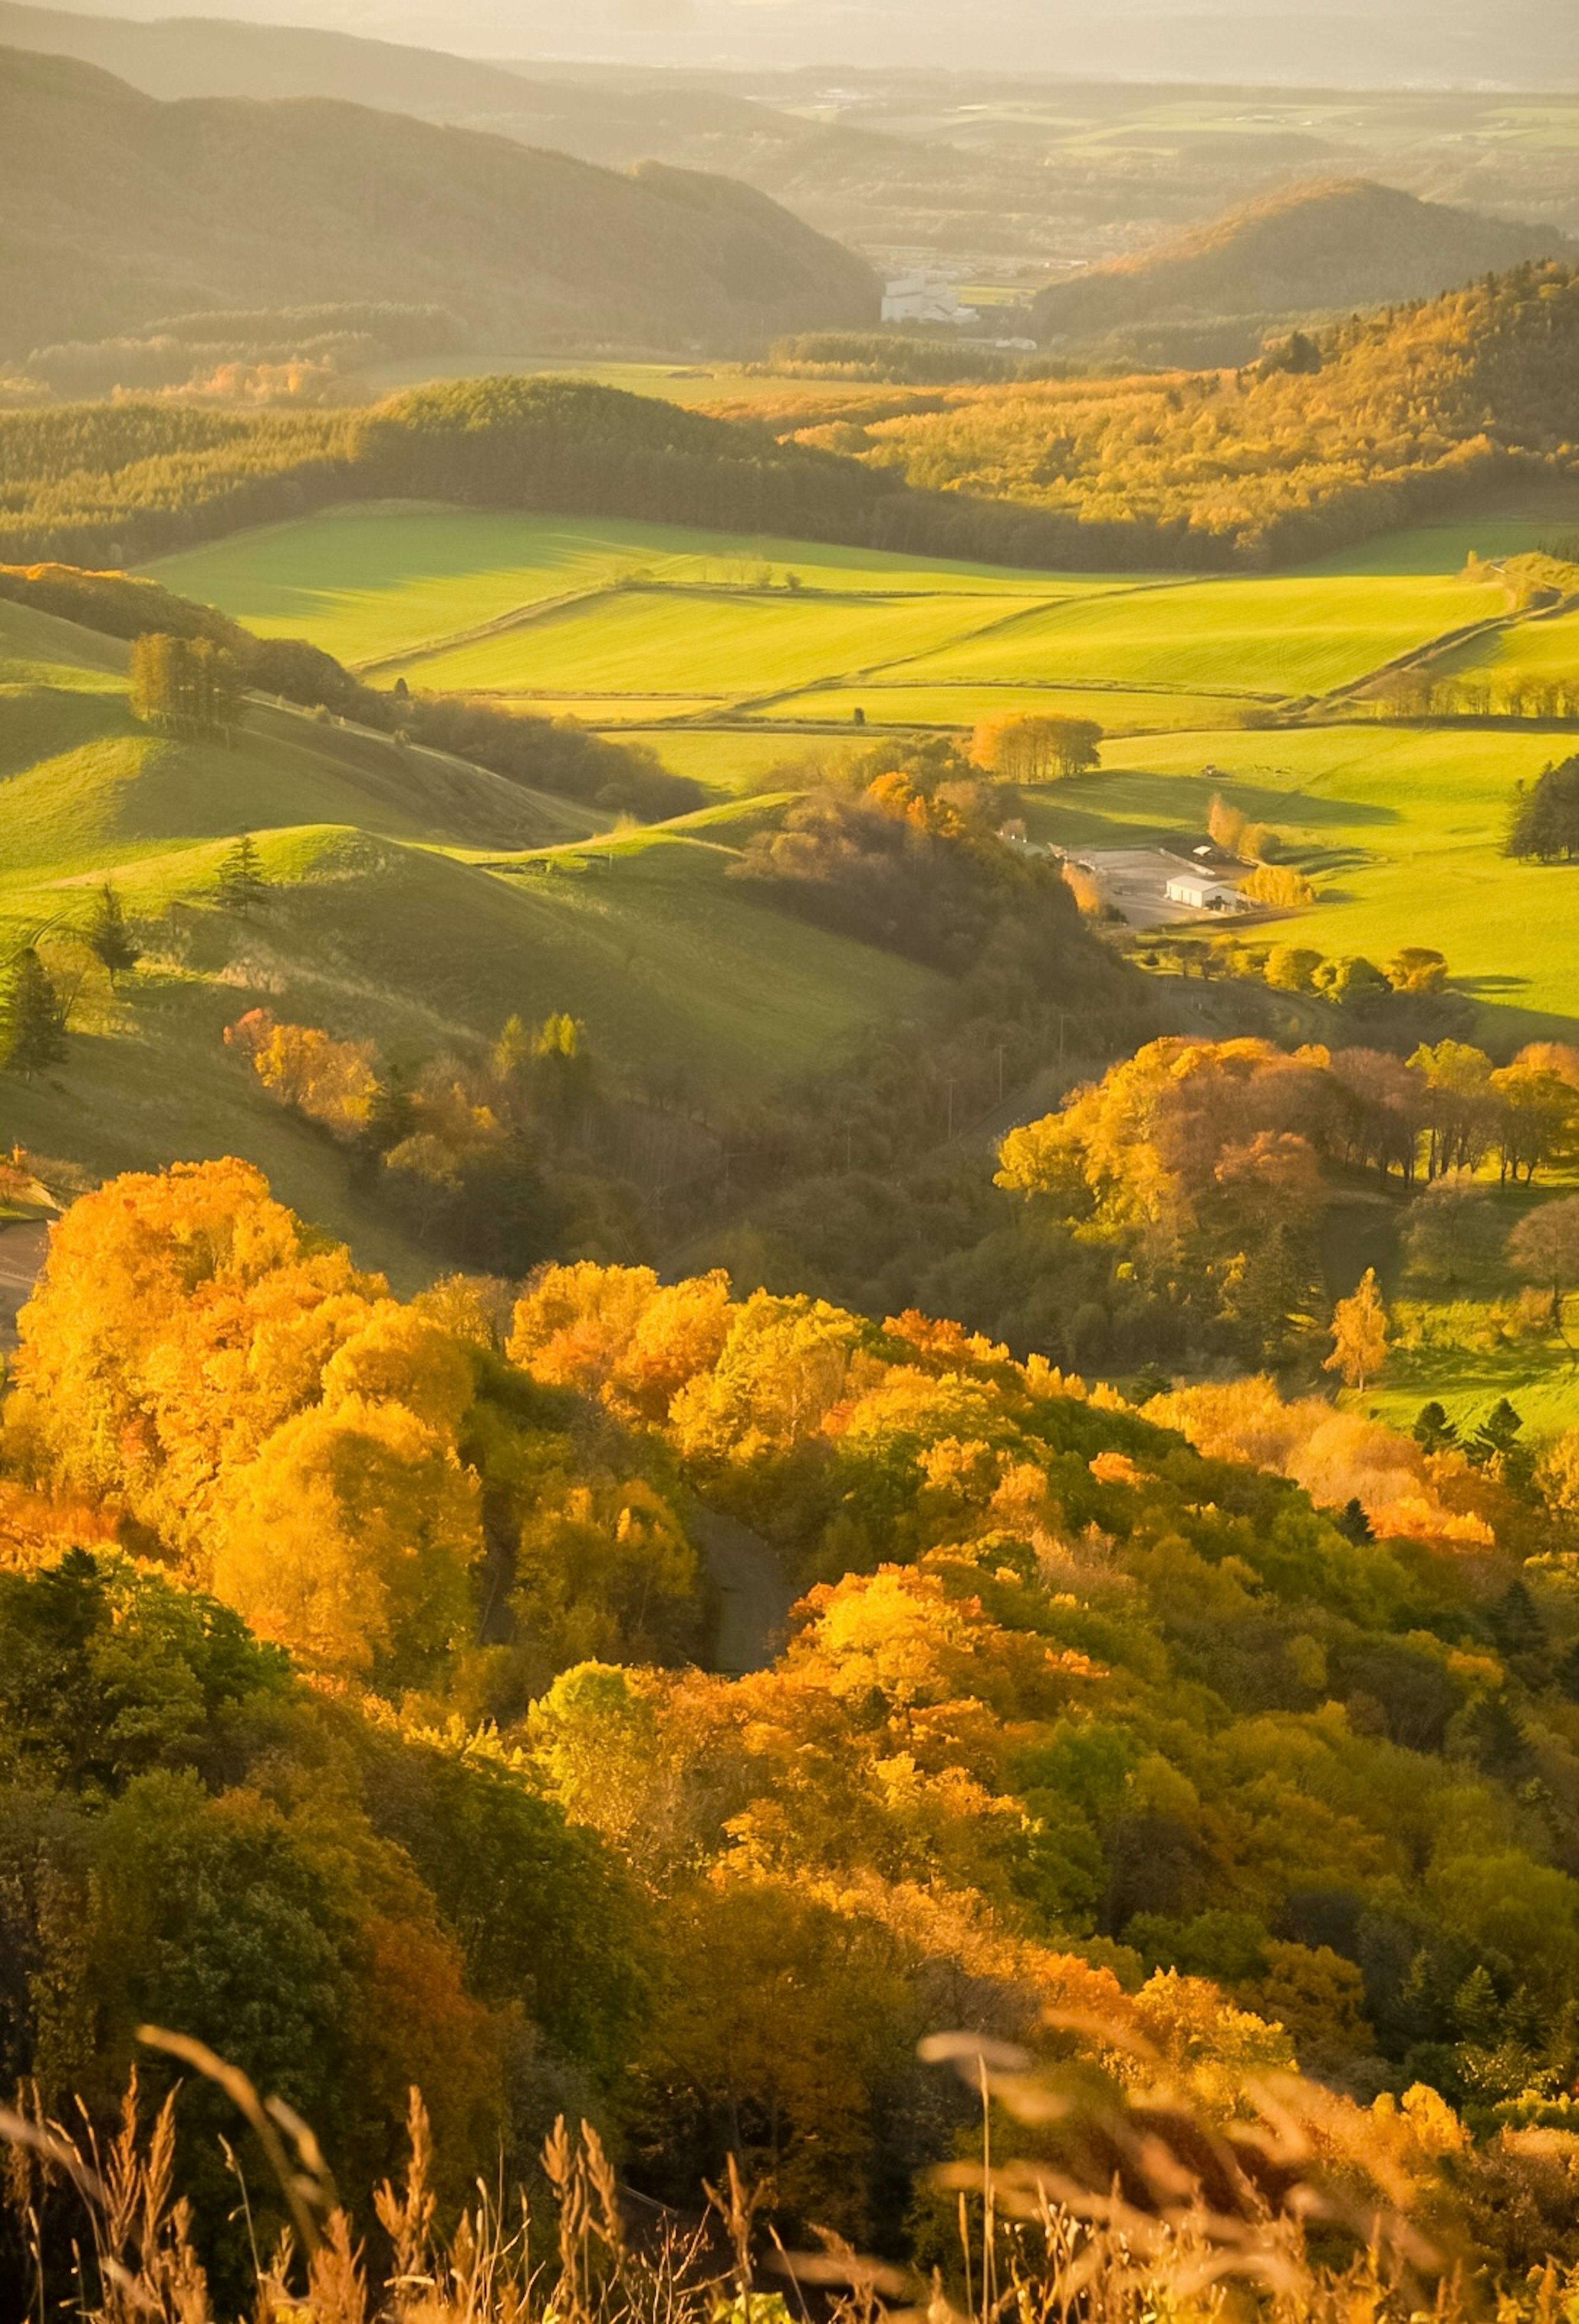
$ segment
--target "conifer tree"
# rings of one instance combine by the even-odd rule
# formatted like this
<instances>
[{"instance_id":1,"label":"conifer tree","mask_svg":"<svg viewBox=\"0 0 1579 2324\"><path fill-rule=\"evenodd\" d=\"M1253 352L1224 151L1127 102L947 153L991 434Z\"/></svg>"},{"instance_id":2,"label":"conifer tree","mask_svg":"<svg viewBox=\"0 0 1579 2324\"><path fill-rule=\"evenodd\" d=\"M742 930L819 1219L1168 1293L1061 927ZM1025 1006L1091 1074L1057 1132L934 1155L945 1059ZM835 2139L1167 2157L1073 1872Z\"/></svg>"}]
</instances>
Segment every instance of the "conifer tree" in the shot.
<instances>
[{"instance_id":1,"label":"conifer tree","mask_svg":"<svg viewBox=\"0 0 1579 2324\"><path fill-rule=\"evenodd\" d=\"M253 836L249 833L237 839L227 852L219 867L217 884L218 899L225 909L245 916L268 895L269 887Z\"/></svg>"},{"instance_id":2,"label":"conifer tree","mask_svg":"<svg viewBox=\"0 0 1579 2324\"><path fill-rule=\"evenodd\" d=\"M0 1008L0 1063L28 1079L60 1061L66 1053L62 1011L59 994L32 946L20 952L13 964Z\"/></svg>"},{"instance_id":3,"label":"conifer tree","mask_svg":"<svg viewBox=\"0 0 1579 2324\"><path fill-rule=\"evenodd\" d=\"M119 896L108 881L103 886L87 936L88 947L108 973L113 987L120 975L130 971L141 957L141 950L132 936Z\"/></svg>"}]
</instances>

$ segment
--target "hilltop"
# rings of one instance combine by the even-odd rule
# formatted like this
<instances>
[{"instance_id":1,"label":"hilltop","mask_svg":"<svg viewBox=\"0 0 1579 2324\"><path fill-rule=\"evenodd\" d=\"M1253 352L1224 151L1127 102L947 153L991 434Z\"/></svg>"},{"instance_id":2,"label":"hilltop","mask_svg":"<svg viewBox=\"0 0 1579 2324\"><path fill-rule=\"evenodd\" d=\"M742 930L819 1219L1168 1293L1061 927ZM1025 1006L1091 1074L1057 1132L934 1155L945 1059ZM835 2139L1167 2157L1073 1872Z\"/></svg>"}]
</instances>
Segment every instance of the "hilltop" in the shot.
<instances>
[{"instance_id":1,"label":"hilltop","mask_svg":"<svg viewBox=\"0 0 1579 2324\"><path fill-rule=\"evenodd\" d=\"M496 136L332 100L153 99L88 63L12 50L0 70L0 199L8 225L0 281L5 352L17 358L45 342L97 337L195 309L286 308L360 301L430 301L452 310L482 345L596 339L747 350L782 327L871 319L876 283L863 263L751 189L725 179L651 164L628 176Z\"/></svg>"},{"instance_id":2,"label":"hilltop","mask_svg":"<svg viewBox=\"0 0 1579 2324\"><path fill-rule=\"evenodd\" d=\"M1087 341L1121 329L1188 319L1283 317L1334 313L1437 297L1487 272L1501 272L1529 260L1574 255L1574 246L1549 226L1525 226L1437 203L1366 180L1345 180L1280 189L1139 254L1113 259L1039 294L1034 309L1039 336L1050 342Z\"/></svg>"}]
</instances>

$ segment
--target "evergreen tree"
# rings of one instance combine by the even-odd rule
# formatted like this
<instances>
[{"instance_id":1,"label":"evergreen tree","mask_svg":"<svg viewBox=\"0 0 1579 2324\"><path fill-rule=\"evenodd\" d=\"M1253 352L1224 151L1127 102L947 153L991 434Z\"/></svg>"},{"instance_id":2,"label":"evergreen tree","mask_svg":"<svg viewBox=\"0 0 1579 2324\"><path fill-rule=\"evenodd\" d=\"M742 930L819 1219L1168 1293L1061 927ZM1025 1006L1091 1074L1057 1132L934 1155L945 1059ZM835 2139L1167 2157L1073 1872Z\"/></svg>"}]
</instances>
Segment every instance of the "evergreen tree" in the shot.
<instances>
[{"instance_id":1,"label":"evergreen tree","mask_svg":"<svg viewBox=\"0 0 1579 2324\"><path fill-rule=\"evenodd\" d=\"M89 948L107 972L113 987L119 976L134 968L141 956L141 949L132 936L118 894L107 881L103 887L86 937Z\"/></svg>"},{"instance_id":2,"label":"evergreen tree","mask_svg":"<svg viewBox=\"0 0 1579 2324\"><path fill-rule=\"evenodd\" d=\"M267 896L270 890L253 836L249 834L237 838L220 863L217 880L217 895L223 908L245 916Z\"/></svg>"},{"instance_id":3,"label":"evergreen tree","mask_svg":"<svg viewBox=\"0 0 1579 2324\"><path fill-rule=\"evenodd\" d=\"M1472 1464L1489 1472L1513 1490L1526 1490L1534 1479L1535 1453L1520 1441L1524 1425L1522 1417L1506 1397L1495 1405L1465 1445L1466 1455Z\"/></svg>"},{"instance_id":4,"label":"evergreen tree","mask_svg":"<svg viewBox=\"0 0 1579 2324\"><path fill-rule=\"evenodd\" d=\"M1417 1416L1412 1432L1415 1441L1427 1455L1445 1452L1458 1442L1458 1428L1449 1418L1444 1406L1439 1401L1432 1400L1424 1405Z\"/></svg>"},{"instance_id":5,"label":"evergreen tree","mask_svg":"<svg viewBox=\"0 0 1579 2324\"><path fill-rule=\"evenodd\" d=\"M16 955L0 1007L0 1059L6 1068L29 1078L62 1060L66 1053L63 1012L58 992L32 946Z\"/></svg>"},{"instance_id":6,"label":"evergreen tree","mask_svg":"<svg viewBox=\"0 0 1579 2324\"><path fill-rule=\"evenodd\" d=\"M1517 858L1546 862L1574 860L1579 854L1579 755L1557 766L1546 769L1530 790L1520 785L1515 794L1505 852Z\"/></svg>"}]
</instances>

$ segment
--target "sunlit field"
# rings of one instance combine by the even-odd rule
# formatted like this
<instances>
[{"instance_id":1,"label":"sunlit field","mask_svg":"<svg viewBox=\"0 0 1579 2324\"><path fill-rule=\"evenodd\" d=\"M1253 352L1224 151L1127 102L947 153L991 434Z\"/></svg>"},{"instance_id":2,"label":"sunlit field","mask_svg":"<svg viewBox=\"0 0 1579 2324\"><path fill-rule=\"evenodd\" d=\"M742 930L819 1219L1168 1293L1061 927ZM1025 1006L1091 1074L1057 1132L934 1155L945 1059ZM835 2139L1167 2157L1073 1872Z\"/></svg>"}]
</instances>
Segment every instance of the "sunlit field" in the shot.
<instances>
[{"instance_id":1,"label":"sunlit field","mask_svg":"<svg viewBox=\"0 0 1579 2324\"><path fill-rule=\"evenodd\" d=\"M1328 954L1388 958L1407 944L1433 945L1446 953L1456 982L1495 1010L1557 1020L1569 1038L1579 1018L1579 977L1573 935L1576 875L1568 867L1515 864L1500 852L1514 784L1532 779L1554 755L1551 735L1442 729L1421 731L1353 724L1260 734L1229 732L1109 744L1104 774L1055 786L1039 795L1032 814L1036 834L1076 846L1128 845L1141 837L1203 828L1213 795L1219 794L1280 833L1317 885L1320 902L1283 925Z\"/></svg>"},{"instance_id":2,"label":"sunlit field","mask_svg":"<svg viewBox=\"0 0 1579 2324\"><path fill-rule=\"evenodd\" d=\"M540 518L402 503L340 507L295 522L263 528L156 562L147 571L178 593L216 604L264 635L301 635L351 664L365 663L439 645L549 599L638 578L738 588L784 588L792 573L809 589L1007 596L1011 601L1097 592L1111 585L1095 576L1044 576L1011 568L919 559L873 550L620 520Z\"/></svg>"}]
</instances>

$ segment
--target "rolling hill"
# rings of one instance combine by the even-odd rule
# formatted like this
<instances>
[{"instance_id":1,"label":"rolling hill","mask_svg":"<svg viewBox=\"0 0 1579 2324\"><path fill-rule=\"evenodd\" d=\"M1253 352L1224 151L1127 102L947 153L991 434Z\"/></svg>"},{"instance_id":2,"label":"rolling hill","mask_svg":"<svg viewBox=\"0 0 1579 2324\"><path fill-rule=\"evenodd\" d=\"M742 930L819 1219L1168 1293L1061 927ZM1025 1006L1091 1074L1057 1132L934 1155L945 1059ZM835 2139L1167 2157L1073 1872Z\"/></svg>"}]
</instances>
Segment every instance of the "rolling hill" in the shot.
<instances>
[{"instance_id":1,"label":"rolling hill","mask_svg":"<svg viewBox=\"0 0 1579 2324\"><path fill-rule=\"evenodd\" d=\"M0 351L19 357L46 341L94 337L195 309L284 308L359 300L430 301L457 312L483 345L604 341L748 351L782 327L871 319L876 283L863 263L753 190L729 180L651 164L627 176L496 136L325 99L152 99L93 66L69 59L10 50L0 53L0 203L7 226L0 257Z\"/></svg>"},{"instance_id":2,"label":"rolling hill","mask_svg":"<svg viewBox=\"0 0 1579 2324\"><path fill-rule=\"evenodd\" d=\"M1039 336L1051 344L1094 340L1116 330L1201 318L1267 318L1329 314L1439 296L1482 274L1507 270L1530 259L1573 256L1574 247L1550 227L1519 225L1439 204L1362 179L1287 189L1137 254L1111 260L1040 294L1034 310Z\"/></svg>"},{"instance_id":3,"label":"rolling hill","mask_svg":"<svg viewBox=\"0 0 1579 2324\"><path fill-rule=\"evenodd\" d=\"M402 1282L424 1279L424 1260L388 1219L362 1206L340 1153L309 1124L267 1102L223 1038L224 1027L255 1005L406 1058L480 1054L513 1010L534 1021L562 1009L584 1022L598 1065L620 1089L668 1072L715 1102L766 1096L783 1077L833 1059L869 1025L923 1014L947 989L931 970L790 916L729 875L754 821L737 808L611 835L607 817L502 781L458 761L254 700L232 746L154 733L130 715L120 644L57 617L0 601L0 962L32 940L74 997L67 1061L55 1072L6 1081L7 1132L51 1160L66 1185L184 1157L244 1156ZM115 991L86 956L79 934L105 880L113 880L137 928L144 956L130 986ZM215 892L218 864L239 833L253 832L271 889L265 904L245 918L225 911Z\"/></svg>"}]
</instances>

